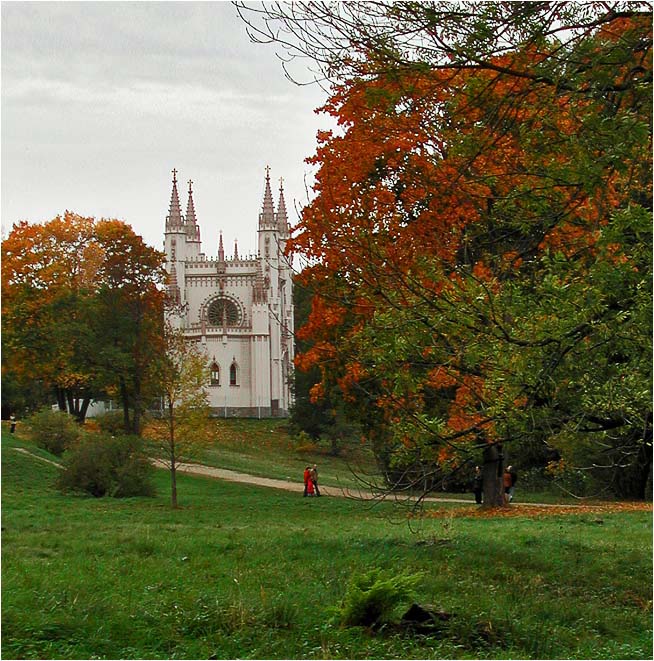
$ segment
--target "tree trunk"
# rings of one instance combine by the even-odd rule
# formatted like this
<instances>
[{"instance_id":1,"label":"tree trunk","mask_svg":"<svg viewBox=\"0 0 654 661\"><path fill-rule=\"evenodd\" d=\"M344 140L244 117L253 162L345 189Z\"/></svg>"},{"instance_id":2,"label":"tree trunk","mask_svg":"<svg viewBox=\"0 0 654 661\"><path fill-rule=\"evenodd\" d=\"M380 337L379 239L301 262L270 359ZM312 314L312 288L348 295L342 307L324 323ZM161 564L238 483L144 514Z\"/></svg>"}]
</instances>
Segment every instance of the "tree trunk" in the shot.
<instances>
[{"instance_id":1,"label":"tree trunk","mask_svg":"<svg viewBox=\"0 0 654 661\"><path fill-rule=\"evenodd\" d=\"M652 412L649 412L646 418L645 429L643 435L643 444L642 448L646 463L647 469L644 487L644 492L642 496L645 500L651 501L653 496L653 489L652 452L652 442L653 438L652 427Z\"/></svg>"},{"instance_id":2,"label":"tree trunk","mask_svg":"<svg viewBox=\"0 0 654 661\"><path fill-rule=\"evenodd\" d=\"M77 415L77 419L79 423L84 423L91 399L90 397L86 397L82 400L82 404Z\"/></svg>"},{"instance_id":3,"label":"tree trunk","mask_svg":"<svg viewBox=\"0 0 654 661\"><path fill-rule=\"evenodd\" d=\"M652 501L653 495L653 481L652 462L650 461L648 472L648 476L646 480L644 496L644 499L648 501Z\"/></svg>"},{"instance_id":4,"label":"tree trunk","mask_svg":"<svg viewBox=\"0 0 654 661\"><path fill-rule=\"evenodd\" d=\"M65 391L68 409L68 413L72 415L76 414L76 410L74 398L72 391L70 389L66 389Z\"/></svg>"},{"instance_id":5,"label":"tree trunk","mask_svg":"<svg viewBox=\"0 0 654 661\"><path fill-rule=\"evenodd\" d=\"M177 498L176 475L176 466L175 462L174 453L171 453L171 470L170 468L171 476L171 504L173 508L177 508Z\"/></svg>"},{"instance_id":6,"label":"tree trunk","mask_svg":"<svg viewBox=\"0 0 654 661\"><path fill-rule=\"evenodd\" d=\"M505 501L503 484L504 460L501 444L490 444L483 450L483 465L482 469L483 489L483 507L487 508L498 507L503 507L507 505Z\"/></svg>"},{"instance_id":7,"label":"tree trunk","mask_svg":"<svg viewBox=\"0 0 654 661\"><path fill-rule=\"evenodd\" d=\"M177 508L176 468L175 440L174 417L173 418L174 410L174 405L171 400L168 407L169 409L169 440L170 460L171 482L171 504L173 508Z\"/></svg>"},{"instance_id":8,"label":"tree trunk","mask_svg":"<svg viewBox=\"0 0 654 661\"><path fill-rule=\"evenodd\" d=\"M133 406L132 433L140 437L141 429L141 414L142 410L141 389L141 380L137 375L133 380L134 391L133 402Z\"/></svg>"},{"instance_id":9,"label":"tree trunk","mask_svg":"<svg viewBox=\"0 0 654 661\"><path fill-rule=\"evenodd\" d=\"M130 432L129 400L126 386L124 378L121 375L120 380L120 386L121 398L123 406L123 424L125 432L128 433Z\"/></svg>"},{"instance_id":10,"label":"tree trunk","mask_svg":"<svg viewBox=\"0 0 654 661\"><path fill-rule=\"evenodd\" d=\"M64 391L61 387L56 387L57 402L59 410L63 412L67 412L66 400Z\"/></svg>"}]
</instances>

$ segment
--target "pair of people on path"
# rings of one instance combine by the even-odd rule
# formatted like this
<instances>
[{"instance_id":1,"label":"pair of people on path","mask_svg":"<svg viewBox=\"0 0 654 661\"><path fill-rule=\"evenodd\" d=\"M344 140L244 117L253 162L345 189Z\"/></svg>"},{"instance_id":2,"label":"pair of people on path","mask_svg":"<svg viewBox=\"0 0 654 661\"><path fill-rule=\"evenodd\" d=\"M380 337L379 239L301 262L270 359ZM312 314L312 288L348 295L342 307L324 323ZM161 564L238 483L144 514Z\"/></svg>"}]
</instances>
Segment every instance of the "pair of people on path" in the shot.
<instances>
[{"instance_id":1,"label":"pair of people on path","mask_svg":"<svg viewBox=\"0 0 654 661\"><path fill-rule=\"evenodd\" d=\"M517 481L517 473L511 465L505 469L503 476L503 483L505 498L507 503L512 501L515 489L515 485ZM481 467L476 465L473 481L473 491L475 495L475 500L477 504L482 504L483 488L483 479Z\"/></svg>"},{"instance_id":2,"label":"pair of people on path","mask_svg":"<svg viewBox=\"0 0 654 661\"><path fill-rule=\"evenodd\" d=\"M304 497L311 496L321 496L318 486L318 475L317 466L315 463L313 467L309 466L306 467L304 473Z\"/></svg>"}]
</instances>

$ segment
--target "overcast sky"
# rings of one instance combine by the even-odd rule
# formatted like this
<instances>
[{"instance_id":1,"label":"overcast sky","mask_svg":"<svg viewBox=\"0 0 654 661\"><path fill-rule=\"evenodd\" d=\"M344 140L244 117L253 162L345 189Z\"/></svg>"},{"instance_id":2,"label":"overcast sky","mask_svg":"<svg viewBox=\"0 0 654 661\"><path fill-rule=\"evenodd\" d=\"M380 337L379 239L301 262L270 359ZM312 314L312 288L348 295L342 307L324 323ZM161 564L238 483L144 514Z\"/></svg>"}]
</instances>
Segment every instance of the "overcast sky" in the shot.
<instances>
[{"instance_id":1,"label":"overcast sky","mask_svg":"<svg viewBox=\"0 0 654 661\"><path fill-rule=\"evenodd\" d=\"M275 204L280 177L284 178L285 200L293 223L298 219L293 208L306 202L305 176L310 184L313 168L303 160L314 153L316 130L329 127L329 119L312 111L323 103L326 95L317 85L298 87L285 77L273 46L250 43L241 20L229 2L2 2L2 227L4 235L18 219L42 223L69 209L85 216L118 218L127 222L151 245L162 249L164 225L170 199L172 168L177 168L182 209L186 208L188 180L193 180L195 206L205 254L215 256L220 229L229 255L237 238L241 255L256 252L256 228L262 200L266 164L270 166Z\"/></svg>"}]
</instances>

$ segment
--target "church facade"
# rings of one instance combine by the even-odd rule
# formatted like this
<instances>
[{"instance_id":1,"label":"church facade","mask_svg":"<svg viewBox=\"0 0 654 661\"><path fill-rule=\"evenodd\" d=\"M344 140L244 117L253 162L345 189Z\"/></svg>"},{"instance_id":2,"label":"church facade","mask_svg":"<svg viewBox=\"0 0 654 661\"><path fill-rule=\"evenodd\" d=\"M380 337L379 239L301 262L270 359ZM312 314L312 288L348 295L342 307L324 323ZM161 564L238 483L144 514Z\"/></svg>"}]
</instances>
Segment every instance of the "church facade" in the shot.
<instances>
[{"instance_id":1,"label":"church facade","mask_svg":"<svg viewBox=\"0 0 654 661\"><path fill-rule=\"evenodd\" d=\"M199 343L207 354L210 369L209 402L214 415L228 417L282 417L287 415L292 401L290 382L294 352L294 330L292 265L283 252L290 233L282 185L275 210L267 167L262 206L257 226L258 250L257 255L239 256L236 243L232 256L226 256L221 233L216 256L208 257L203 253L199 227L195 212L191 180L189 184L186 213L182 214L177 186L177 171L173 170L172 193L165 225L164 243L168 276L168 294L172 304L168 317L173 326L181 330L189 342Z\"/></svg>"}]
</instances>

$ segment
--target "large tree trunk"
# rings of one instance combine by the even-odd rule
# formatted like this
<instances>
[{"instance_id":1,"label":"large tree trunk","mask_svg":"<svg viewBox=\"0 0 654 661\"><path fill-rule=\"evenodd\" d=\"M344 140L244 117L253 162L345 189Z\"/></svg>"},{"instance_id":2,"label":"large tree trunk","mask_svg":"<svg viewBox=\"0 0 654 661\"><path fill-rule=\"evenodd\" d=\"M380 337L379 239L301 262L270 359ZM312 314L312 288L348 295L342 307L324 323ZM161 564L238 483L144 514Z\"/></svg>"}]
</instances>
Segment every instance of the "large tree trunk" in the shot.
<instances>
[{"instance_id":1,"label":"large tree trunk","mask_svg":"<svg viewBox=\"0 0 654 661\"><path fill-rule=\"evenodd\" d=\"M503 507L507 505L505 501L503 484L504 460L501 444L490 444L483 450L483 465L482 469L483 487L483 507L487 508L498 507Z\"/></svg>"}]
</instances>

